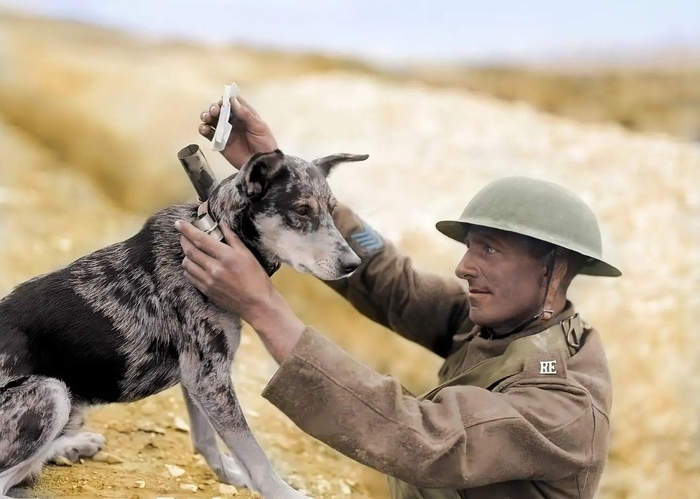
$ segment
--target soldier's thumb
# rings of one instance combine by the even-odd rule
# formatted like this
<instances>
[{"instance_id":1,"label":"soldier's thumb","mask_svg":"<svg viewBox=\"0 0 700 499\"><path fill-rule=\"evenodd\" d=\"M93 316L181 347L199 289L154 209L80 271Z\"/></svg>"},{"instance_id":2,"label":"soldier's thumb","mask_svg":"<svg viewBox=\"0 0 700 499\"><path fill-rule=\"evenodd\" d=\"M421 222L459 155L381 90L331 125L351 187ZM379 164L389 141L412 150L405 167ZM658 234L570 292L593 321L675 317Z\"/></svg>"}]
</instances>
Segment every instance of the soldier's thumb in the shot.
<instances>
[{"instance_id":1,"label":"soldier's thumb","mask_svg":"<svg viewBox=\"0 0 700 499\"><path fill-rule=\"evenodd\" d=\"M242 105L237 97L231 97L231 105L235 115L240 119L246 123L250 123L255 116L250 109L246 106Z\"/></svg>"}]
</instances>

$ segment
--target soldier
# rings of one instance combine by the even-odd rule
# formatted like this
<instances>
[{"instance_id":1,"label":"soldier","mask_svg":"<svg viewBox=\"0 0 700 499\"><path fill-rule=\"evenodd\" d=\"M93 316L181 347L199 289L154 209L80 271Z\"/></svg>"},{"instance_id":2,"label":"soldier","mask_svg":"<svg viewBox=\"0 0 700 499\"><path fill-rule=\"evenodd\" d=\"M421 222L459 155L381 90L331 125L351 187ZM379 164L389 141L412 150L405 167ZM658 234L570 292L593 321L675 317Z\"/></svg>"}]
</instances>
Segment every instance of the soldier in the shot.
<instances>
[{"instance_id":1,"label":"soldier","mask_svg":"<svg viewBox=\"0 0 700 499\"><path fill-rule=\"evenodd\" d=\"M456 276L468 282L468 289L456 280L414 271L410 260L374 231L344 204L335 209L334 222L363 262L349 278L327 283L366 316L445 358L438 387L419 397L407 393L396 380L371 370L297 318L248 249L224 226L225 244L214 240L187 223L178 223L185 256L183 265L189 280L219 305L239 314L250 324L280 366L262 394L305 432L356 460L388 476L394 499L594 498L606 461L610 434L611 382L603 346L596 330L582 321L567 297L568 287L577 274L618 277L620 271L602 259L600 230L594 213L576 194L550 182L522 177L506 177L484 187L467 205L459 219L437 222L438 231L465 244L466 252L456 268ZM232 134L222 155L235 167L240 167L253 153L273 150L278 146L267 125L245 101L232 99ZM200 134L211 140L221 103L212 105L201 117ZM351 236L363 231L372 236L358 239Z\"/></svg>"}]
</instances>

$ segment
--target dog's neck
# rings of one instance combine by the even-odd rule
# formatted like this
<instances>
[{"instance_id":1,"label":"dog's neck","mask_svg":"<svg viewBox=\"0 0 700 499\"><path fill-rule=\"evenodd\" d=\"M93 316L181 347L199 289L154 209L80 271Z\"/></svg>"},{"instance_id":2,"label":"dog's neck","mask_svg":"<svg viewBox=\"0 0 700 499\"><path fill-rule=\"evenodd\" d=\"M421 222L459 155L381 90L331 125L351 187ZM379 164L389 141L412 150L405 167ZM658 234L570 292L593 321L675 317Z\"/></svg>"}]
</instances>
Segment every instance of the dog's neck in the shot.
<instances>
[{"instance_id":1,"label":"dog's neck","mask_svg":"<svg viewBox=\"0 0 700 499\"><path fill-rule=\"evenodd\" d=\"M233 182L227 182L219 185L211 194L206 203L206 208L209 214L217 223L222 224L226 223L236 235L251 252L270 277L280 268L280 263L265 255L259 244L260 235L250 216L251 203L238 192ZM226 218L222 215L226 213Z\"/></svg>"}]
</instances>

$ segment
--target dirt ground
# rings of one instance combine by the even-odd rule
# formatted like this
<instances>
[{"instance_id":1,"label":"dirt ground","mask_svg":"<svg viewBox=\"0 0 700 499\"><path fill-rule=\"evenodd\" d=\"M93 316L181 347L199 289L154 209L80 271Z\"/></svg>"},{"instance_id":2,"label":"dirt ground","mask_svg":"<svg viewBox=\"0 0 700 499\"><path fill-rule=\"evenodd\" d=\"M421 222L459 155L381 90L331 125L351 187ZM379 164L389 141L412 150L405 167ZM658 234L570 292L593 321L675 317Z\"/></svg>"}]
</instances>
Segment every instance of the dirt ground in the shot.
<instances>
[{"instance_id":1,"label":"dirt ground","mask_svg":"<svg viewBox=\"0 0 700 499\"><path fill-rule=\"evenodd\" d=\"M260 497L243 488L233 489L221 484L200 456L194 453L189 432L176 428L176 417L187 423L187 413L179 386L137 403L109 405L89 412L86 426L88 430L103 433L107 439L104 451L124 461L113 465L88 459L69 467L48 466L33 490L42 497L60 498L111 498L118 499L194 498ZM328 447L305 436L285 417L259 395L273 366L260 345L247 331L233 371L234 382L250 425L281 476L298 490L305 490L314 497L336 498L349 497L372 497L364 486L359 484L362 478L357 466ZM338 470L339 479L328 479L328 467Z\"/></svg>"}]
</instances>

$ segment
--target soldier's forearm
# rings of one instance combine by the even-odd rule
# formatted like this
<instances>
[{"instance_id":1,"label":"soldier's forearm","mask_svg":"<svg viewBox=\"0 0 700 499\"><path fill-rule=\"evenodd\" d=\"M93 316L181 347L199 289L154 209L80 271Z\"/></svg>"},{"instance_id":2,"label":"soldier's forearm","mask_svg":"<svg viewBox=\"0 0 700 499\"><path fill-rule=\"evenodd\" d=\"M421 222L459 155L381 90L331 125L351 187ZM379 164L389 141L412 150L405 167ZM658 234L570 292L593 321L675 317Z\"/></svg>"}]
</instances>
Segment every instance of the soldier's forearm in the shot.
<instances>
[{"instance_id":1,"label":"soldier's forearm","mask_svg":"<svg viewBox=\"0 0 700 499\"><path fill-rule=\"evenodd\" d=\"M396 247L381 236L347 206L339 205L334 214L334 220L338 229L363 262L351 277L337 281L326 282L329 286L348 300L363 315L442 356L446 355L452 335L459 330L469 329L467 294L454 278L448 279L414 270L410 259L400 254Z\"/></svg>"}]
</instances>

